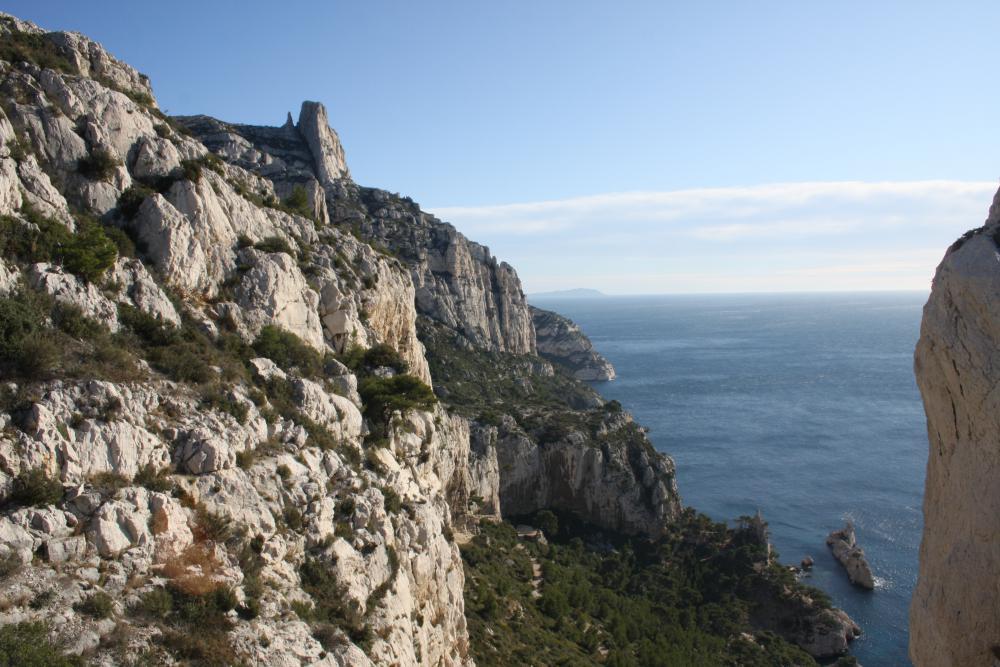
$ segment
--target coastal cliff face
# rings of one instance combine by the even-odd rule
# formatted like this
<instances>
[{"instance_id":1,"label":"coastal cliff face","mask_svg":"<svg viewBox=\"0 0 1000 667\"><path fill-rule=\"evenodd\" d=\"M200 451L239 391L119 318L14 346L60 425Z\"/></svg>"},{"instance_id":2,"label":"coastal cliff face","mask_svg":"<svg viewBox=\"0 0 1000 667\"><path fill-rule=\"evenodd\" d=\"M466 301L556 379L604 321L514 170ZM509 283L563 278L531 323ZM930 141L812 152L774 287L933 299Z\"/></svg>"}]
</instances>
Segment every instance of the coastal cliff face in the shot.
<instances>
[{"instance_id":1,"label":"coastal cliff face","mask_svg":"<svg viewBox=\"0 0 1000 667\"><path fill-rule=\"evenodd\" d=\"M204 116L170 118L159 110L148 79L81 34L52 32L0 13L0 375L0 645L11 627L33 648L84 655L93 664L471 665L466 573L456 533L466 542L494 521L551 510L642 546L667 537L680 548L732 556L734 531L688 514L684 529L673 461L657 451L627 413L572 376L587 365L609 375L576 325L553 314L542 316L543 341L557 364L537 355L536 326L514 269L404 197L353 184L340 143L321 104L308 102L281 127L234 125ZM842 652L847 640L825 606L808 600L774 563L741 562L785 620L773 627L818 656ZM787 647L769 635L755 638L739 606L737 644L758 656ZM722 652L731 636L710 628ZM693 587L705 569L691 571Z\"/></svg>"},{"instance_id":2,"label":"coastal cliff face","mask_svg":"<svg viewBox=\"0 0 1000 667\"><path fill-rule=\"evenodd\" d=\"M910 654L917 666L993 665L1000 657L1000 591L997 586L1000 579L1000 485L996 484L1000 461L1000 330L1000 267L998 249L1000 234L1000 196L996 197L984 226L968 233L948 250L936 273L930 298L925 308L914 365L927 416L929 445L919 577L910 610Z\"/></svg>"},{"instance_id":3,"label":"coastal cliff face","mask_svg":"<svg viewBox=\"0 0 1000 667\"><path fill-rule=\"evenodd\" d=\"M470 355L516 355L529 363L522 389L555 375L551 364L535 356L535 332L516 272L479 246L398 196L353 185L339 141L321 104L309 102L281 128L232 125L204 116L171 118L159 111L148 79L81 34L47 32L13 17L0 15L0 307L0 363L6 382L0 390L0 625L47 621L49 638L64 649L105 665L140 659L336 665L470 665L464 605L464 571L453 529L475 531L479 520L499 520L505 503L530 512L552 504L611 528L655 536L679 507L670 459L651 451L561 439L543 457L497 447L493 428L419 392L434 380L416 327L421 317L462 340ZM529 474L546 492L519 499ZM532 462L511 477L502 466L519 457ZM544 413L533 430L517 432L530 443L544 428ZM603 404L591 391L581 405L591 408Z\"/></svg>"},{"instance_id":4,"label":"coastal cliff face","mask_svg":"<svg viewBox=\"0 0 1000 667\"><path fill-rule=\"evenodd\" d=\"M582 381L609 381L615 379L615 370L611 363L596 351L591 342L575 323L557 313L531 306L531 311L539 354L567 366L575 378Z\"/></svg>"}]
</instances>

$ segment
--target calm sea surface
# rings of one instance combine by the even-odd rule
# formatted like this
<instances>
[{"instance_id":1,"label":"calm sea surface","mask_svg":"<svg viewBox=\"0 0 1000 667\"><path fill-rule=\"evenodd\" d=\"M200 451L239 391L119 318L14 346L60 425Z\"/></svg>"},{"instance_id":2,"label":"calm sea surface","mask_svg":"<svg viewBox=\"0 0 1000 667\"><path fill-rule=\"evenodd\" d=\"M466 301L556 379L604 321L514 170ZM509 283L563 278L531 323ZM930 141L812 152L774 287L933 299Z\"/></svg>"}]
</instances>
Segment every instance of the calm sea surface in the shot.
<instances>
[{"instance_id":1,"label":"calm sea surface","mask_svg":"<svg viewBox=\"0 0 1000 667\"><path fill-rule=\"evenodd\" d=\"M823 589L862 626L864 636L853 644L852 653L867 667L907 665L907 612L916 574L922 518L921 506L927 446L924 414L911 369L925 293L860 293L856 294L673 296L531 300L536 305L562 313L577 322L617 370L618 380L596 386L606 398L617 399L647 427L656 448L675 457L682 500L720 521L761 510L771 527L772 539L784 562L795 563L808 554L816 560L814 571L805 581ZM851 518L878 581L874 592L853 588L825 545L825 535Z\"/></svg>"}]
</instances>

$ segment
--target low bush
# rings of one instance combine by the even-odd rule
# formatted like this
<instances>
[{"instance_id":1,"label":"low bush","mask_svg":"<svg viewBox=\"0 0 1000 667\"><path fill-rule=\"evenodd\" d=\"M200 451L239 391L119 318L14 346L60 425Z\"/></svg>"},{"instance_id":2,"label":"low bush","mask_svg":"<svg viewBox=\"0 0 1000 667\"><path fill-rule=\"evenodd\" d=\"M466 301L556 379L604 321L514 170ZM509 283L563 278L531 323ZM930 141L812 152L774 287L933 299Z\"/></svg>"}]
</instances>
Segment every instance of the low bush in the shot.
<instances>
[{"instance_id":1,"label":"low bush","mask_svg":"<svg viewBox=\"0 0 1000 667\"><path fill-rule=\"evenodd\" d=\"M373 369L381 367L390 367L398 373L405 373L408 369L408 365L395 348L387 344L381 343L373 346L365 351L363 358L363 366L368 369Z\"/></svg>"},{"instance_id":2,"label":"low bush","mask_svg":"<svg viewBox=\"0 0 1000 667\"><path fill-rule=\"evenodd\" d=\"M77 166L77 171L86 178L93 180L107 180L111 178L121 164L121 161L112 155L109 151L102 149L93 149L88 156L78 159Z\"/></svg>"},{"instance_id":3,"label":"low bush","mask_svg":"<svg viewBox=\"0 0 1000 667\"><path fill-rule=\"evenodd\" d=\"M281 237L273 236L264 239L253 246L258 250L268 253L285 253L294 257L296 253L285 239Z\"/></svg>"},{"instance_id":4,"label":"low bush","mask_svg":"<svg viewBox=\"0 0 1000 667\"><path fill-rule=\"evenodd\" d=\"M257 354L269 358L286 371L296 367L303 375L314 376L322 374L323 364L323 358L321 354L292 333L274 325L266 325L260 332L252 347Z\"/></svg>"},{"instance_id":5,"label":"low bush","mask_svg":"<svg viewBox=\"0 0 1000 667\"><path fill-rule=\"evenodd\" d=\"M106 619L112 616L114 609L113 599L108 594L99 591L73 606L79 612L97 619Z\"/></svg>"},{"instance_id":6,"label":"low bush","mask_svg":"<svg viewBox=\"0 0 1000 667\"><path fill-rule=\"evenodd\" d=\"M16 29L12 21L4 18L3 23L8 30L0 41L0 60L15 63L27 62L32 63L42 68L53 69L69 74L79 74L76 66L62 52L59 48L47 35L21 32Z\"/></svg>"},{"instance_id":7,"label":"low bush","mask_svg":"<svg viewBox=\"0 0 1000 667\"><path fill-rule=\"evenodd\" d=\"M28 263L43 262L60 262L66 270L92 282L98 280L107 268L113 264L118 255L118 247L115 241L108 237L103 226L95 220L82 216L77 221L77 232L73 233L61 223L42 216L29 206L22 208L22 214L30 224L26 224L10 216L0 216L0 252Z\"/></svg>"},{"instance_id":8,"label":"low bush","mask_svg":"<svg viewBox=\"0 0 1000 667\"><path fill-rule=\"evenodd\" d=\"M151 491L164 493L169 492L173 489L173 482L170 476L169 468L164 468L158 469L151 463L145 465L138 471L133 480L133 484L141 486Z\"/></svg>"},{"instance_id":9,"label":"low bush","mask_svg":"<svg viewBox=\"0 0 1000 667\"><path fill-rule=\"evenodd\" d=\"M96 282L115 261L118 255L118 245L105 233L105 229L100 224L93 222L85 222L81 220L78 224L77 232L68 239L60 254L60 258L65 269L91 282Z\"/></svg>"},{"instance_id":10,"label":"low bush","mask_svg":"<svg viewBox=\"0 0 1000 667\"><path fill-rule=\"evenodd\" d=\"M289 196L284 201L284 206L290 211L311 219L314 214L309 199L308 194L303 186L296 185Z\"/></svg>"},{"instance_id":11,"label":"low bush","mask_svg":"<svg viewBox=\"0 0 1000 667\"><path fill-rule=\"evenodd\" d=\"M374 434L377 438L385 435L393 412L414 409L429 410L436 404L437 399L432 390L418 378L410 375L397 375L389 378L367 377L360 383L359 390L364 406L364 414L372 423Z\"/></svg>"},{"instance_id":12,"label":"low bush","mask_svg":"<svg viewBox=\"0 0 1000 667\"><path fill-rule=\"evenodd\" d=\"M154 189L142 184L133 184L122 193L119 198L117 204L118 213L127 220L134 219L146 198L154 194Z\"/></svg>"},{"instance_id":13,"label":"low bush","mask_svg":"<svg viewBox=\"0 0 1000 667\"><path fill-rule=\"evenodd\" d=\"M10 500L18 505L39 507L56 504L62 500L64 493L63 485L57 477L50 477L42 467L21 472L14 480Z\"/></svg>"},{"instance_id":14,"label":"low bush","mask_svg":"<svg viewBox=\"0 0 1000 667\"><path fill-rule=\"evenodd\" d=\"M86 663L80 656L66 655L48 639L48 629L45 624L36 622L24 622L15 624L10 624L0 627L0 667L80 667Z\"/></svg>"}]
</instances>

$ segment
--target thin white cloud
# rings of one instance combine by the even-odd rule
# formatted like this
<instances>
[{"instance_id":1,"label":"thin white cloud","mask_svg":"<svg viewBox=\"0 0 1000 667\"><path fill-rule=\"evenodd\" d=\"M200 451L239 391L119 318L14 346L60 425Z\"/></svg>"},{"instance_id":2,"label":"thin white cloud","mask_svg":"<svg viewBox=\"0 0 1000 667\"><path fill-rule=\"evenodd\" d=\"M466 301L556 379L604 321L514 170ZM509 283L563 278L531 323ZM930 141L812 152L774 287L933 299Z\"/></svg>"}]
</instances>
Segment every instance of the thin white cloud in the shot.
<instances>
[{"instance_id":1,"label":"thin white cloud","mask_svg":"<svg viewBox=\"0 0 1000 667\"><path fill-rule=\"evenodd\" d=\"M587 286L623 293L816 289L926 289L935 265L949 243L961 233L982 223L997 186L996 182L929 180L900 182L813 182L652 192L609 193L568 199L469 207L438 207L430 210L516 267L528 291Z\"/></svg>"}]
</instances>

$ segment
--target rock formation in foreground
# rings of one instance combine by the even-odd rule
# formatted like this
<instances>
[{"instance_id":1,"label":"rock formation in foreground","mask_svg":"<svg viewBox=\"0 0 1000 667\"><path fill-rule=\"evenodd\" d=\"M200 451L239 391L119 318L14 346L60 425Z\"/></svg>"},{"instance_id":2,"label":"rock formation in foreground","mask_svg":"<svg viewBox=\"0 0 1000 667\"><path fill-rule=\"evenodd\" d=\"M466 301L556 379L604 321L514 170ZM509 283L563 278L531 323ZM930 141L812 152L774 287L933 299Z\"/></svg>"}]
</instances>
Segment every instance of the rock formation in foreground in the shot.
<instances>
[{"instance_id":1,"label":"rock formation in foreground","mask_svg":"<svg viewBox=\"0 0 1000 667\"><path fill-rule=\"evenodd\" d=\"M1000 406L1000 248L1000 195L994 199L985 225L966 234L949 248L935 275L931 295L925 307L915 358L915 370L927 417L929 451L923 508L924 528L921 545L919 576L910 609L910 655L917 667L952 667L995 664L1000 657Z\"/></svg>"},{"instance_id":2,"label":"rock formation in foreground","mask_svg":"<svg viewBox=\"0 0 1000 667\"><path fill-rule=\"evenodd\" d=\"M848 521L845 528L833 531L829 535L826 541L836 559L845 569L851 582L858 587L873 591L875 585L874 578L863 550L856 542L855 530L852 522Z\"/></svg>"},{"instance_id":3,"label":"rock formation in foreground","mask_svg":"<svg viewBox=\"0 0 1000 667\"><path fill-rule=\"evenodd\" d=\"M590 341L575 323L555 312L529 306L534 325L538 352L544 356L568 367L576 378L582 381L608 381L615 379L615 370L611 363L596 351Z\"/></svg>"}]
</instances>

